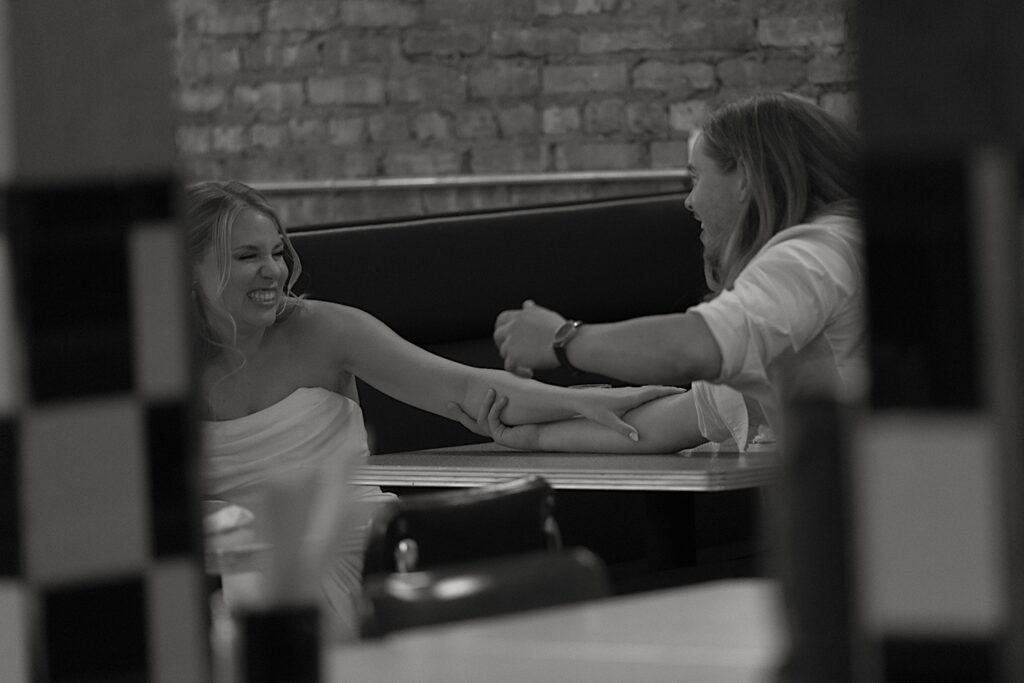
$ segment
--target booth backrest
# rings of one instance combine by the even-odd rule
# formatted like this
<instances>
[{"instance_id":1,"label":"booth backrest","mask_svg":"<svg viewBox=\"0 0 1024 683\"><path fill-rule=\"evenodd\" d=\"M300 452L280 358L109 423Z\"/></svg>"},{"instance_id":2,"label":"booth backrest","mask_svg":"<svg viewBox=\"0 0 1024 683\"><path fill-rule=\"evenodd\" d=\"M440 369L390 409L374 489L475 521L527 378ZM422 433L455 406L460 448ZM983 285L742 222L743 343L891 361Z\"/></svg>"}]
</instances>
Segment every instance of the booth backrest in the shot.
<instances>
[{"instance_id":1,"label":"booth backrest","mask_svg":"<svg viewBox=\"0 0 1024 683\"><path fill-rule=\"evenodd\" d=\"M683 204L685 194L677 193L635 198L427 218L369 225L293 228L290 234L305 271L298 288L309 296L359 307L382 320L403 337L440 355L472 365L501 368L501 360L491 339L495 315L530 298L567 316L590 322L604 322L645 315L681 311L699 301L705 292L698 226ZM360 383L360 397L374 452L383 453L479 442L483 440L453 422L401 404ZM608 381L594 376L580 377L554 370L538 378L560 384Z\"/></svg>"}]
</instances>

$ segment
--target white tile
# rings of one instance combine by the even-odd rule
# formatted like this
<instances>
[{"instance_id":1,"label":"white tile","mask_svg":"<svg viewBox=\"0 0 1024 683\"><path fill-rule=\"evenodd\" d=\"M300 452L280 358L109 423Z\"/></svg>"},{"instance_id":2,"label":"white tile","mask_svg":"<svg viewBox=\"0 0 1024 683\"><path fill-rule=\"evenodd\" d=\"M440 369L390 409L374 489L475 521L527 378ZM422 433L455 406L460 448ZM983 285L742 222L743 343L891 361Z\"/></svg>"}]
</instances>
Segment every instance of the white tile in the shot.
<instances>
[{"instance_id":1,"label":"white tile","mask_svg":"<svg viewBox=\"0 0 1024 683\"><path fill-rule=\"evenodd\" d=\"M12 72L12 49L10 31L10 10L8 0L0 0L0 185L5 185L13 178L16 161L16 152L14 126L14 108Z\"/></svg>"},{"instance_id":2,"label":"white tile","mask_svg":"<svg viewBox=\"0 0 1024 683\"><path fill-rule=\"evenodd\" d=\"M75 580L124 571L138 571L144 566L150 553L147 465L142 408L129 396L124 398L76 402L37 408L22 414L22 483L25 539L24 544L28 576L35 581Z\"/></svg>"},{"instance_id":3,"label":"white tile","mask_svg":"<svg viewBox=\"0 0 1024 683\"><path fill-rule=\"evenodd\" d=\"M19 180L38 182L164 174L173 171L174 157L171 42L173 34L170 14L149 0L91 0L85 3L62 0L33 0L29 2L10 2L7 20L14 69L10 76L18 100L10 139L17 141L15 174Z\"/></svg>"},{"instance_id":4,"label":"white tile","mask_svg":"<svg viewBox=\"0 0 1024 683\"><path fill-rule=\"evenodd\" d=\"M136 385L143 395L150 398L181 397L187 394L190 379L189 360L189 339L186 267L180 227L168 223L137 226L132 230L129 243Z\"/></svg>"},{"instance_id":5,"label":"white tile","mask_svg":"<svg viewBox=\"0 0 1024 683\"><path fill-rule=\"evenodd\" d=\"M867 418L855 438L852 467L853 509L861 618L869 634L993 636L1007 618L1003 533L994 428L990 421L980 414L902 413Z\"/></svg>"},{"instance_id":6,"label":"white tile","mask_svg":"<svg viewBox=\"0 0 1024 683\"><path fill-rule=\"evenodd\" d=\"M196 560L184 558L158 563L148 571L147 589L148 619L149 623L150 679L155 683L178 683L182 681L202 682L209 679L209 635L206 624L206 591L203 573Z\"/></svg>"},{"instance_id":7,"label":"white tile","mask_svg":"<svg viewBox=\"0 0 1024 683\"><path fill-rule=\"evenodd\" d=\"M27 586L21 582L0 579L0 681L7 683L30 683L30 657L31 645L29 619L29 598Z\"/></svg>"}]
</instances>

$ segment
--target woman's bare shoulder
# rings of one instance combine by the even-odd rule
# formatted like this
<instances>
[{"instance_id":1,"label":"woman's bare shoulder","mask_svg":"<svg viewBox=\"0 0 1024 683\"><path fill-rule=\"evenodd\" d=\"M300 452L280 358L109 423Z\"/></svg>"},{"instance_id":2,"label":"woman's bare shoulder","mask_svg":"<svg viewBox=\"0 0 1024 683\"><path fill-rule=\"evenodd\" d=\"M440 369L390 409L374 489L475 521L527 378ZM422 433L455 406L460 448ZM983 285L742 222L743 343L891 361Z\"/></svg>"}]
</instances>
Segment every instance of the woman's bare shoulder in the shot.
<instances>
[{"instance_id":1,"label":"woman's bare shoulder","mask_svg":"<svg viewBox=\"0 0 1024 683\"><path fill-rule=\"evenodd\" d=\"M361 338L360 333L373 318L360 309L332 302L320 300L305 299L295 303L294 308L279 321L280 329L293 343L306 348L314 348L326 345L336 347L349 343L358 343Z\"/></svg>"},{"instance_id":2,"label":"woman's bare shoulder","mask_svg":"<svg viewBox=\"0 0 1024 683\"><path fill-rule=\"evenodd\" d=\"M353 307L328 301L309 299L304 299L295 301L290 311L283 316L280 322L296 332L304 333L314 331L325 331L337 327L346 327L350 324L366 316L366 313Z\"/></svg>"}]
</instances>

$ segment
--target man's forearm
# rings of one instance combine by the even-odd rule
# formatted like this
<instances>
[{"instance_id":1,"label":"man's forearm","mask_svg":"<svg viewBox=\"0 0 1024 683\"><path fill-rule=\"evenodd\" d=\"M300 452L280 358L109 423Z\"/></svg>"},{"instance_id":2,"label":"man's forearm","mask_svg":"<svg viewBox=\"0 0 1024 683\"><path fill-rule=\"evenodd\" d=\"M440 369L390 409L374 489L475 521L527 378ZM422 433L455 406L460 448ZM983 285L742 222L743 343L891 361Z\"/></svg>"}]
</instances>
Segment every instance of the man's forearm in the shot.
<instances>
[{"instance_id":1,"label":"man's forearm","mask_svg":"<svg viewBox=\"0 0 1024 683\"><path fill-rule=\"evenodd\" d=\"M585 324L566 348L568 359L573 366L581 370L605 375L636 384L667 384L684 385L698 379L712 379L720 373L721 357L717 344L702 318L695 313L643 317L614 323Z\"/></svg>"}]
</instances>

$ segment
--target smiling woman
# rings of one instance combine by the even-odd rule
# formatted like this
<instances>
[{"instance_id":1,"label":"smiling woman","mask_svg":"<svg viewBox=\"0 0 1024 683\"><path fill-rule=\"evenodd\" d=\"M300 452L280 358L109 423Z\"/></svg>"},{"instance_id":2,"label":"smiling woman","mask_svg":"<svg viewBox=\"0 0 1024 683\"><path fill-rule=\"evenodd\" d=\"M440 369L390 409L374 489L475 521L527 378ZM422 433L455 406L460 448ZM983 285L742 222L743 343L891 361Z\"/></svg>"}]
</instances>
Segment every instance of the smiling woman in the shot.
<instances>
[{"instance_id":1,"label":"smiling woman","mask_svg":"<svg viewBox=\"0 0 1024 683\"><path fill-rule=\"evenodd\" d=\"M613 323L581 324L527 300L520 310L504 311L496 318L494 336L508 369L523 372L563 365L632 382L692 383L693 390L668 411L664 402L644 407L635 417L646 433L677 449L691 446L702 437L712 441L736 440L740 448L758 436L761 412L769 427L777 428L784 399L793 392L855 401L862 395L866 362L862 238L857 205L860 148L857 135L848 124L807 99L789 93L766 92L728 103L710 115L696 138L690 165L694 184L685 204L701 223L705 277L714 296L683 313L645 317ZM590 425L569 422L526 429L508 429L486 411L461 419L508 445L530 448L541 442L546 450L611 450L619 448ZM573 333L568 339L559 336L571 322Z\"/></svg>"},{"instance_id":2,"label":"smiling woman","mask_svg":"<svg viewBox=\"0 0 1024 683\"><path fill-rule=\"evenodd\" d=\"M186 212L189 252L192 269L194 312L203 342L200 389L206 495L253 510L257 526L268 518L267 493L276 477L301 470L316 470L318 486L341 487L344 483L341 473L368 455L367 439L356 389L356 377L398 400L448 418L453 404L476 413L497 390L509 397L509 408L502 417L513 424L566 419L580 414L610 428L625 444L640 438L625 414L642 404L680 393L667 387L574 390L519 378L501 371L469 367L438 357L408 342L367 313L351 307L293 296L292 287L302 267L276 214L261 195L243 184L207 182L188 188ZM378 487L362 486L349 489L361 505L353 506L359 518L345 524L356 531L337 545L340 549L320 586L332 609L335 634L355 635L355 595L359 587L363 544L361 535L377 503L387 497ZM230 593L230 576L225 579L225 590Z\"/></svg>"}]
</instances>

